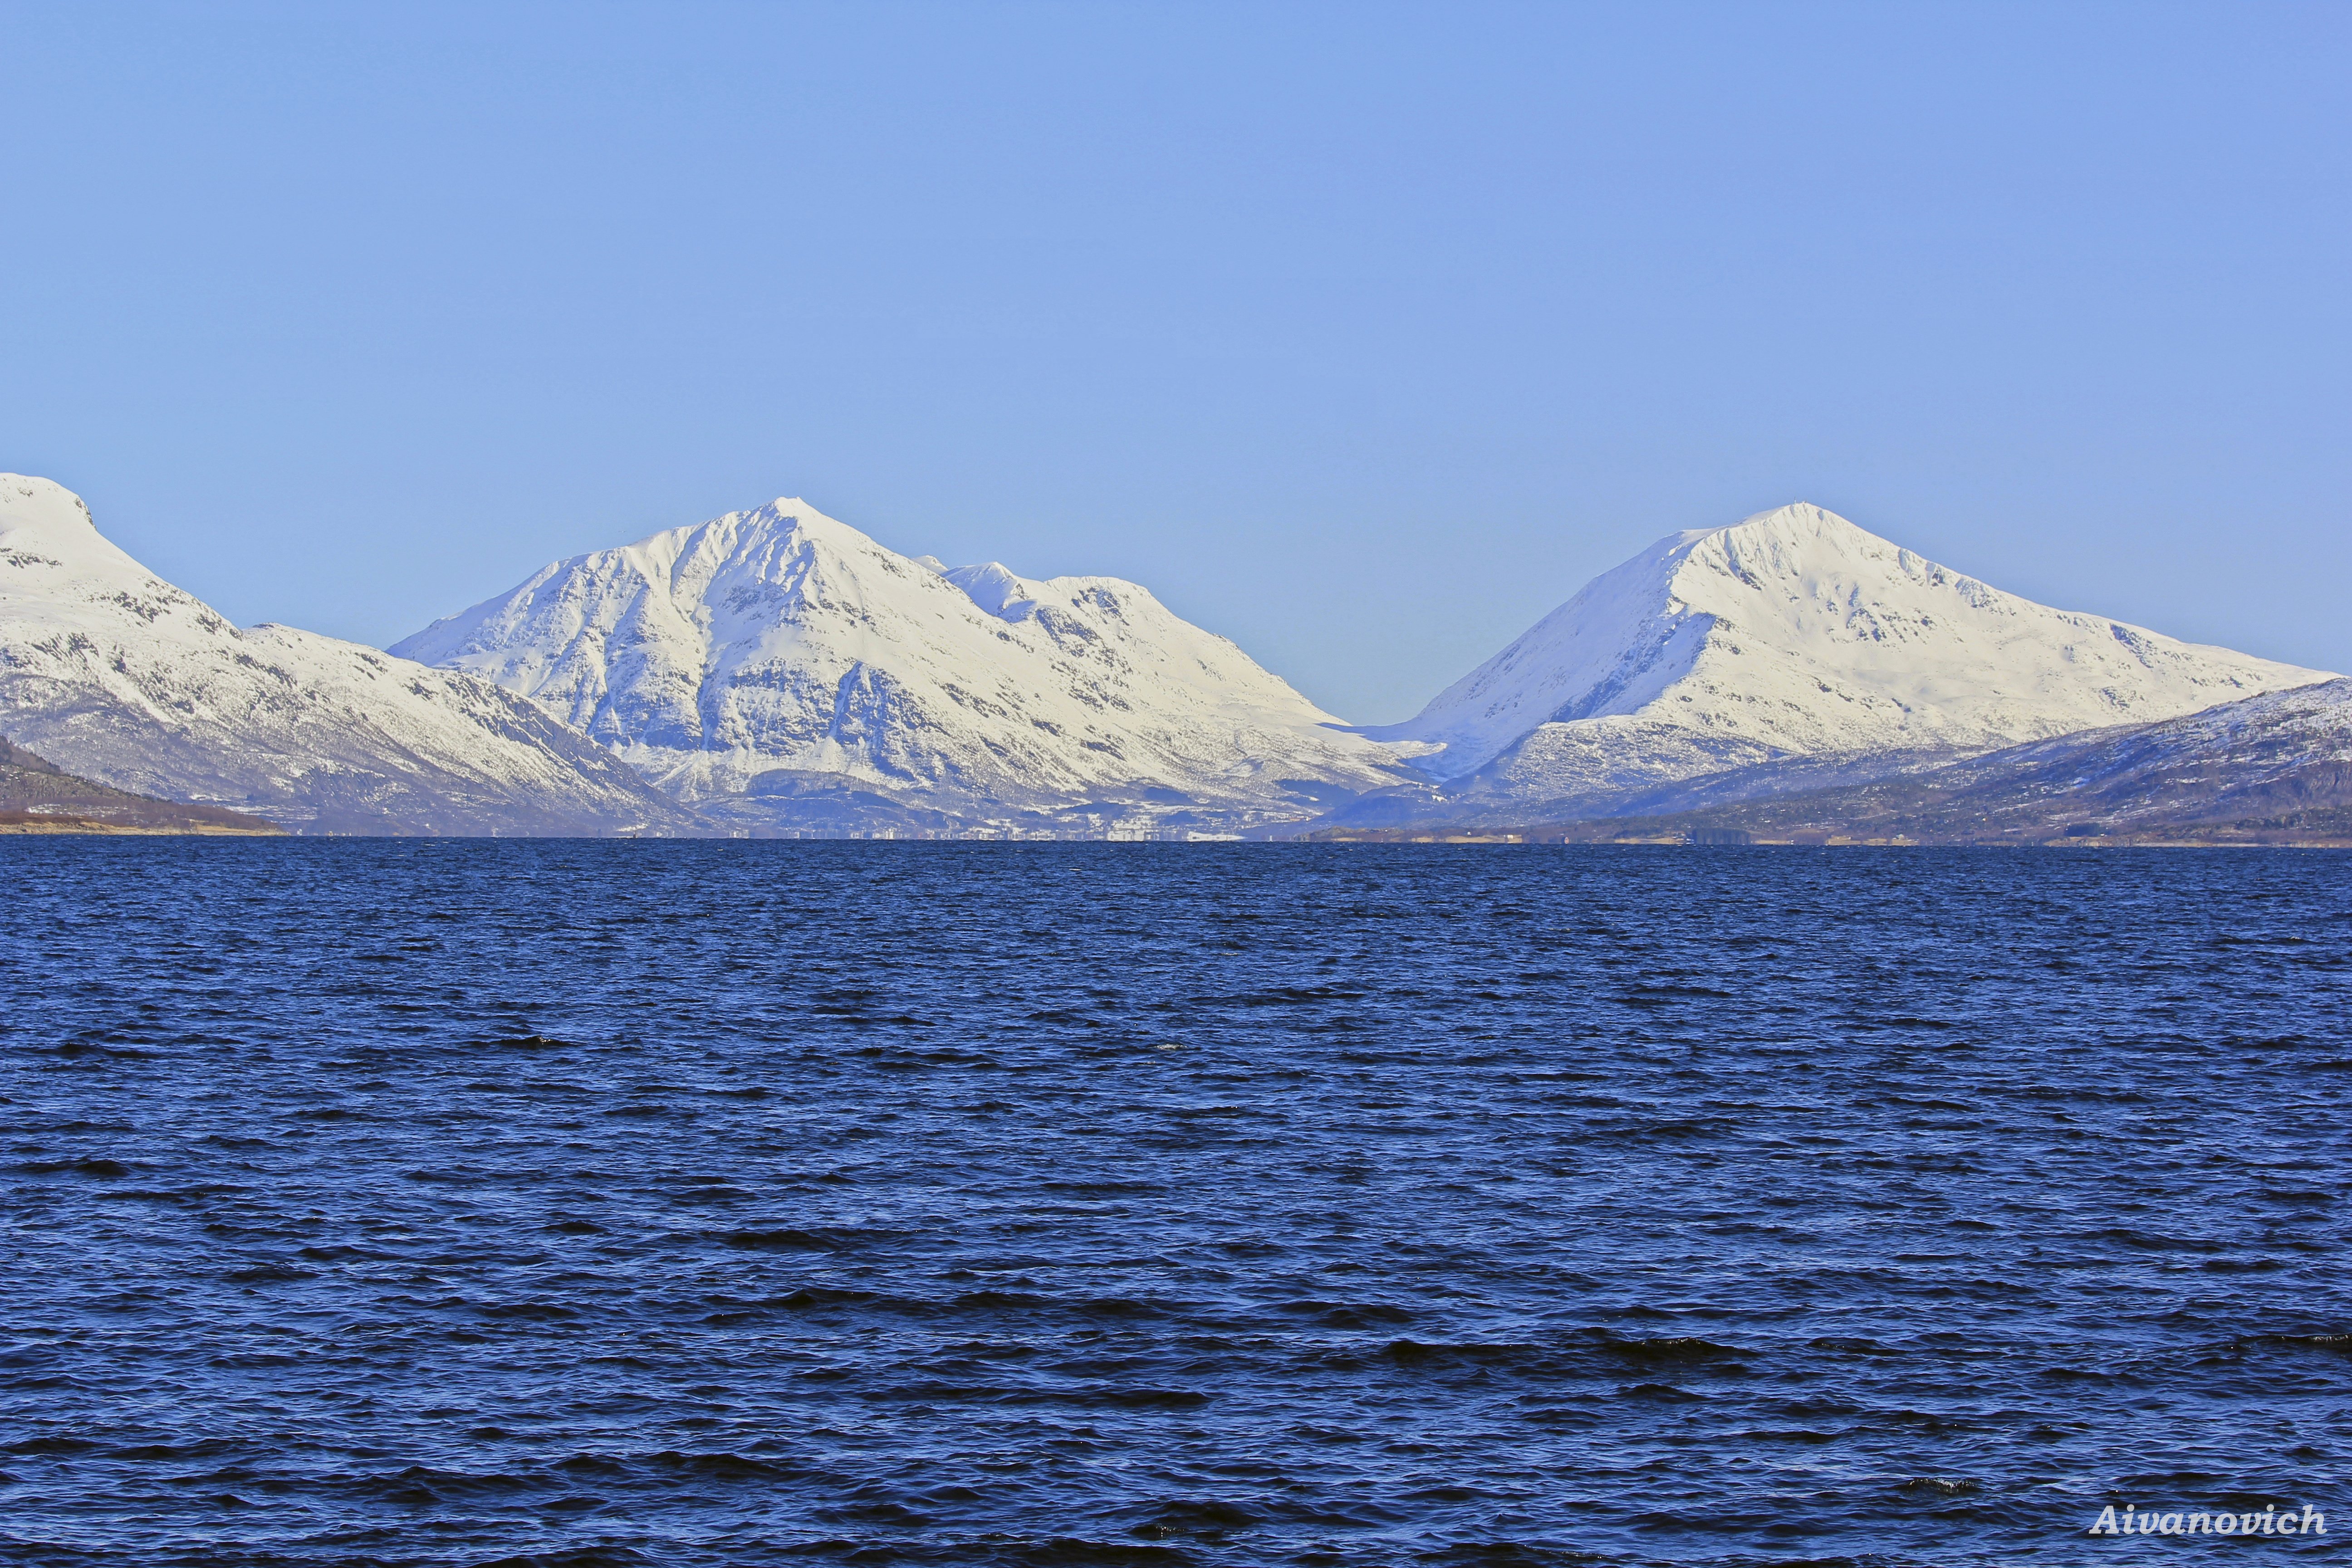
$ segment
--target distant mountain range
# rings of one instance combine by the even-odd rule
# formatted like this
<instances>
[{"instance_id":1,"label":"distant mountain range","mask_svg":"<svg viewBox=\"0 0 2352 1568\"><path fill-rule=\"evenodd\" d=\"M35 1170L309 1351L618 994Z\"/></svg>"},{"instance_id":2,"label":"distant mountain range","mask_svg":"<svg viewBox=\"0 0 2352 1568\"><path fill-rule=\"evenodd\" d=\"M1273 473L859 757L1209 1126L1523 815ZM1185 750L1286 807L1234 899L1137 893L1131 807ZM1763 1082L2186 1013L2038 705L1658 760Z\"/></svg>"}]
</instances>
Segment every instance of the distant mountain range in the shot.
<instances>
[{"instance_id":1,"label":"distant mountain range","mask_svg":"<svg viewBox=\"0 0 2352 1568\"><path fill-rule=\"evenodd\" d=\"M2337 727L2352 682L2010 596L1803 504L1664 540L1600 578L1402 725L1350 728L1137 584L1102 576L1026 580L996 563L959 568L895 552L793 499L551 564L520 585L381 651L278 626L236 627L102 539L78 498L46 480L0 475L0 733L101 786L258 815L297 832L959 837L1430 837L1502 826L1619 824L1681 834L1843 836L1942 835L2029 842L2058 818L2153 826L2183 810L2319 822L2343 773Z\"/></svg>"}]
</instances>

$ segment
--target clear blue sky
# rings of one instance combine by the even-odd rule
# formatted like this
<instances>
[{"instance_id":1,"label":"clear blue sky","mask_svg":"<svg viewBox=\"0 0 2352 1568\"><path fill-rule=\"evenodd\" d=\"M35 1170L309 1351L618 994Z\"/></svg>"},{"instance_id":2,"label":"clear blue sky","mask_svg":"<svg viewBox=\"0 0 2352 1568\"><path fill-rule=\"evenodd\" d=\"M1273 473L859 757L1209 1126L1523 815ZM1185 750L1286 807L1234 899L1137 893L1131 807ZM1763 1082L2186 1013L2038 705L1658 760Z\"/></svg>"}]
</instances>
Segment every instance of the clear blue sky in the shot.
<instances>
[{"instance_id":1,"label":"clear blue sky","mask_svg":"<svg viewBox=\"0 0 2352 1568\"><path fill-rule=\"evenodd\" d=\"M1353 721L1400 719L1600 571L1661 534L1804 498L2011 591L2284 658L2352 669L2352 5L0 5L0 464L80 489L119 542L241 623L272 618L380 644L508 586L546 561L793 492L905 552L1138 578Z\"/></svg>"}]
</instances>

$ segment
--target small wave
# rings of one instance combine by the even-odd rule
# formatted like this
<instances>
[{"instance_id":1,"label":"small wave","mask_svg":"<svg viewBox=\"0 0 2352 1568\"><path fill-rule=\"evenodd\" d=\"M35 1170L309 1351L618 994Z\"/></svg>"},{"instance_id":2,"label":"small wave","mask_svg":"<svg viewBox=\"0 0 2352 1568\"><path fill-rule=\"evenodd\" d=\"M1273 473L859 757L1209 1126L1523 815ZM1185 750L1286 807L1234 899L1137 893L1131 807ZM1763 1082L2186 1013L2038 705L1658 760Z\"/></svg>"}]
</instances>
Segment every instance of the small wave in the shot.
<instances>
[{"instance_id":1,"label":"small wave","mask_svg":"<svg viewBox=\"0 0 2352 1568\"><path fill-rule=\"evenodd\" d=\"M846 1244L835 1237L794 1227L773 1229L740 1229L719 1233L716 1238L727 1247L740 1250L838 1252L845 1249Z\"/></svg>"}]
</instances>

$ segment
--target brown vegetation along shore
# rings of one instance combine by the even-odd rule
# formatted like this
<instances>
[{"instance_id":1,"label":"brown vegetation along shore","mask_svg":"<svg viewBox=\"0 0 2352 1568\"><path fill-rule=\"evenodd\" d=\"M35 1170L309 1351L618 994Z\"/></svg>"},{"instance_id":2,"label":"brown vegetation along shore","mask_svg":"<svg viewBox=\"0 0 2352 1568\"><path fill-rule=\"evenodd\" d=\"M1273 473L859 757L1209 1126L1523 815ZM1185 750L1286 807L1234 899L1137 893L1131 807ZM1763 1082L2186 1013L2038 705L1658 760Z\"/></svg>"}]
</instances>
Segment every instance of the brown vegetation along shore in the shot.
<instances>
[{"instance_id":1,"label":"brown vegetation along shore","mask_svg":"<svg viewBox=\"0 0 2352 1568\"><path fill-rule=\"evenodd\" d=\"M1674 813L1542 823L1415 826L1318 833L1318 839L1386 842L1491 842L1592 844L2116 847L2352 847L2352 770L2327 763L2256 784L2189 788L2105 790L2076 777L2020 783L2005 772L1983 785L1969 776L1970 764L1850 787Z\"/></svg>"},{"instance_id":2,"label":"brown vegetation along shore","mask_svg":"<svg viewBox=\"0 0 2352 1568\"><path fill-rule=\"evenodd\" d=\"M251 826L191 819L169 824L113 820L44 812L0 812L0 835L58 835L61 834L160 836L282 836L283 830L257 819L246 819Z\"/></svg>"},{"instance_id":3,"label":"brown vegetation along shore","mask_svg":"<svg viewBox=\"0 0 2352 1568\"><path fill-rule=\"evenodd\" d=\"M37 834L268 836L283 834L281 827L259 818L224 808L170 802L123 791L68 773L33 753L0 740L0 834Z\"/></svg>"},{"instance_id":4,"label":"brown vegetation along shore","mask_svg":"<svg viewBox=\"0 0 2352 1568\"><path fill-rule=\"evenodd\" d=\"M1821 813L1818 801L1799 800L1665 816L1467 829L1426 825L1381 829L1332 830L1311 836L1318 842L1816 847L2233 847L2352 848L2352 810L2325 808L2256 818L2126 824L2068 819L2064 814L2029 823L1993 821L1969 814L1835 816Z\"/></svg>"},{"instance_id":5,"label":"brown vegetation along shore","mask_svg":"<svg viewBox=\"0 0 2352 1568\"><path fill-rule=\"evenodd\" d=\"M1776 836L1732 829L1684 827L1654 821L1632 820L1533 826L1515 830L1469 833L1412 827L1320 832L1312 836L1313 842L1346 843L1709 847L1727 845L1810 847L2003 847L2049 848L2176 847L2211 848L2243 847L2352 848L2352 831L2315 832L2258 823L2197 826L2163 830L2046 834L1988 833L1975 836L1818 831Z\"/></svg>"}]
</instances>

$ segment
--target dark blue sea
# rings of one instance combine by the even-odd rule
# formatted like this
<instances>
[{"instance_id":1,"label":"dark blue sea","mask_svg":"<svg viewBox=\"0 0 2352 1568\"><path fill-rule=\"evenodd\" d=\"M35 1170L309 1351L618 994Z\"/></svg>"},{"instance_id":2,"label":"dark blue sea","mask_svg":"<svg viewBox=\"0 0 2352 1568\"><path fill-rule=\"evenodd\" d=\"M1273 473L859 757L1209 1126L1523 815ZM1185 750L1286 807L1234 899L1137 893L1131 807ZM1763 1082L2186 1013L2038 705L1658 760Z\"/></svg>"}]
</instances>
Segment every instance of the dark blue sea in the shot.
<instances>
[{"instance_id":1,"label":"dark blue sea","mask_svg":"<svg viewBox=\"0 0 2352 1568\"><path fill-rule=\"evenodd\" d=\"M1063 1565L1987 1564L2329 1560L2351 1536L2352 857L2324 852L17 839L0 842L0 1107L7 1232L0 1296L0 1563L34 1564ZM2250 1526L2324 1512L2330 1534L2087 1535L2104 1508Z\"/></svg>"}]
</instances>

